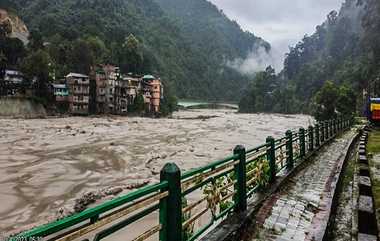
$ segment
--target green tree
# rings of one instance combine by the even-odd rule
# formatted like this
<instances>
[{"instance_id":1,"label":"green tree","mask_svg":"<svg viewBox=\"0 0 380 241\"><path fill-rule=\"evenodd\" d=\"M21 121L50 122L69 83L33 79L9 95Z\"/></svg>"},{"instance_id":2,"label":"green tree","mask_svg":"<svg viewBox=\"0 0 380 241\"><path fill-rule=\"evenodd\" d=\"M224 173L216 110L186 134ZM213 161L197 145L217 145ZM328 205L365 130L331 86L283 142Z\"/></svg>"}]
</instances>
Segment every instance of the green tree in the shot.
<instances>
[{"instance_id":1,"label":"green tree","mask_svg":"<svg viewBox=\"0 0 380 241\"><path fill-rule=\"evenodd\" d=\"M121 67L122 71L126 72L139 73L141 69L143 61L143 57L139 40L132 34L126 38L125 42L122 46L122 51L123 55L121 59Z\"/></svg>"},{"instance_id":2,"label":"green tree","mask_svg":"<svg viewBox=\"0 0 380 241\"><path fill-rule=\"evenodd\" d=\"M17 68L22 59L26 56L26 50L22 41L16 38L6 38L4 39L0 39L0 51L4 54L7 61L7 67L13 68Z\"/></svg>"},{"instance_id":3,"label":"green tree","mask_svg":"<svg viewBox=\"0 0 380 241\"><path fill-rule=\"evenodd\" d=\"M109 51L106 46L104 42L99 37L95 36L91 36L87 38L86 41L88 45L91 50L92 54L94 58L94 62L97 64L105 63L103 62L108 58L109 54Z\"/></svg>"},{"instance_id":4,"label":"green tree","mask_svg":"<svg viewBox=\"0 0 380 241\"><path fill-rule=\"evenodd\" d=\"M82 39L77 39L79 40L74 41L70 55L71 71L84 74L89 74L92 66L95 64L95 59L94 54L88 42Z\"/></svg>"},{"instance_id":5,"label":"green tree","mask_svg":"<svg viewBox=\"0 0 380 241\"><path fill-rule=\"evenodd\" d=\"M315 109L313 114L315 118L319 121L327 120L332 119L336 117L336 106L337 100L339 95L338 88L334 83L330 81L326 81L321 90L316 93L315 98Z\"/></svg>"},{"instance_id":6,"label":"green tree","mask_svg":"<svg viewBox=\"0 0 380 241\"><path fill-rule=\"evenodd\" d=\"M28 48L32 50L33 51L37 51L35 50L41 49L43 48L43 44L44 44L42 35L40 31L38 30L34 30L30 32L29 39Z\"/></svg>"},{"instance_id":7,"label":"green tree","mask_svg":"<svg viewBox=\"0 0 380 241\"><path fill-rule=\"evenodd\" d=\"M136 113L140 113L144 112L145 109L144 98L142 94L138 94L135 99L133 104L129 106L128 105L129 112Z\"/></svg>"},{"instance_id":8,"label":"green tree","mask_svg":"<svg viewBox=\"0 0 380 241\"><path fill-rule=\"evenodd\" d=\"M163 98L161 101L160 106L160 114L163 116L167 116L178 109L177 107L178 105L178 100L174 92L173 88L169 82L168 84L166 84L164 89Z\"/></svg>"},{"instance_id":9,"label":"green tree","mask_svg":"<svg viewBox=\"0 0 380 241\"><path fill-rule=\"evenodd\" d=\"M256 75L247 91L241 100L239 104L239 108L240 112L270 112L273 108L274 101L275 91L277 85L276 80L275 70L270 66L268 66L265 71L258 72Z\"/></svg>"},{"instance_id":10,"label":"green tree","mask_svg":"<svg viewBox=\"0 0 380 241\"><path fill-rule=\"evenodd\" d=\"M27 57L24 60L22 64L21 69L28 79L32 79L36 78L35 88L36 90L36 96L46 101L50 98L48 89L48 85L50 81L49 72L50 67L51 63L50 57L47 52L43 50L39 50L32 53Z\"/></svg>"},{"instance_id":11,"label":"green tree","mask_svg":"<svg viewBox=\"0 0 380 241\"><path fill-rule=\"evenodd\" d=\"M339 114L345 117L351 117L355 115L356 109L356 101L357 97L353 89L350 87L346 85L342 85L339 89L339 95L337 101L337 106L336 108Z\"/></svg>"}]
</instances>

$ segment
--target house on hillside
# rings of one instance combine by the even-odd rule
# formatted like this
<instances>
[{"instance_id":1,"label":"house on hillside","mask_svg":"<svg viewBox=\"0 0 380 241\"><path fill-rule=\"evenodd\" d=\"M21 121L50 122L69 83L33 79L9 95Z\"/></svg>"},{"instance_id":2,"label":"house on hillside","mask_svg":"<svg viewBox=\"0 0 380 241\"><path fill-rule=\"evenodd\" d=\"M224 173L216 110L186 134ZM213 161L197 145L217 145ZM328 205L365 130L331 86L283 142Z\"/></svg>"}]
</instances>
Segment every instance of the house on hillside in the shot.
<instances>
[{"instance_id":1,"label":"house on hillside","mask_svg":"<svg viewBox=\"0 0 380 241\"><path fill-rule=\"evenodd\" d=\"M55 102L55 106L58 112L65 113L67 113L69 110L70 102L70 97L69 90L66 84L56 83L55 84L51 84L51 92L54 97Z\"/></svg>"},{"instance_id":2,"label":"house on hillside","mask_svg":"<svg viewBox=\"0 0 380 241\"><path fill-rule=\"evenodd\" d=\"M114 113L115 111L115 88L116 82L120 77L120 71L119 67L117 67L110 65L103 65L102 67L105 74L106 78L107 81L105 90L106 94L106 113Z\"/></svg>"},{"instance_id":3,"label":"house on hillside","mask_svg":"<svg viewBox=\"0 0 380 241\"><path fill-rule=\"evenodd\" d=\"M107 111L107 101L106 90L108 82L106 74L103 68L97 68L95 71L96 91L96 98L95 96L96 107L97 113L102 114L106 113Z\"/></svg>"},{"instance_id":4,"label":"house on hillside","mask_svg":"<svg viewBox=\"0 0 380 241\"><path fill-rule=\"evenodd\" d=\"M68 88L66 84L52 84L51 86L52 88L54 97L56 102L68 102L69 100L69 92Z\"/></svg>"},{"instance_id":5,"label":"house on hillside","mask_svg":"<svg viewBox=\"0 0 380 241\"><path fill-rule=\"evenodd\" d=\"M76 114L88 114L89 112L89 103L90 87L90 83L89 76L77 73L71 73L66 76L66 83L68 87L70 96L69 101L69 109L71 113Z\"/></svg>"},{"instance_id":6,"label":"house on hillside","mask_svg":"<svg viewBox=\"0 0 380 241\"><path fill-rule=\"evenodd\" d=\"M24 76L20 71L12 70L5 70L4 75L4 81L9 83L16 84L22 84L24 80Z\"/></svg>"},{"instance_id":7,"label":"house on hillside","mask_svg":"<svg viewBox=\"0 0 380 241\"><path fill-rule=\"evenodd\" d=\"M161 100L163 96L163 86L161 80L151 75L144 75L142 79L141 85L142 93L144 97L144 104L145 102L147 112L154 113L159 113L160 109Z\"/></svg>"},{"instance_id":8,"label":"house on hillside","mask_svg":"<svg viewBox=\"0 0 380 241\"><path fill-rule=\"evenodd\" d=\"M22 89L24 90L31 86L26 86L24 74L19 71L15 70L5 70L3 73L3 77L0 81L0 96L13 96L19 93Z\"/></svg>"},{"instance_id":9,"label":"house on hillside","mask_svg":"<svg viewBox=\"0 0 380 241\"><path fill-rule=\"evenodd\" d=\"M128 106L133 104L137 96L137 95L140 91L140 79L138 78L133 77L129 76L124 76L123 78L119 78L116 82L115 87L115 110L117 114L126 114L128 111Z\"/></svg>"}]
</instances>

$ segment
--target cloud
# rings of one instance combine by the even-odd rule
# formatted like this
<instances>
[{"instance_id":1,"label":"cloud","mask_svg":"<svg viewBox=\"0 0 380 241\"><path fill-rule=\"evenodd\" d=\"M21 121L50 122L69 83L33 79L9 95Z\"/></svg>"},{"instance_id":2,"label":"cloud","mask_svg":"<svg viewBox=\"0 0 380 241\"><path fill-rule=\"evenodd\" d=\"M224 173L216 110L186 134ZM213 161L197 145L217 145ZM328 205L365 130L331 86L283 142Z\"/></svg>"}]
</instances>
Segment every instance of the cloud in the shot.
<instances>
[{"instance_id":1,"label":"cloud","mask_svg":"<svg viewBox=\"0 0 380 241\"><path fill-rule=\"evenodd\" d=\"M293 45L302 39L305 34L311 34L315 31L315 27L320 24L325 20L328 13L333 10L339 10L343 0L294 0L290 1L284 0L208 0L223 10L226 15L230 18L237 21L243 28L268 41L272 46L273 50L269 57L258 56L265 60L273 58L276 66L279 61L281 69L285 54L288 50L288 47ZM252 58L248 58L247 62L254 62ZM259 64L261 60L256 60Z\"/></svg>"},{"instance_id":2,"label":"cloud","mask_svg":"<svg viewBox=\"0 0 380 241\"><path fill-rule=\"evenodd\" d=\"M259 49L253 52L249 53L246 59L239 58L232 61L227 61L227 66L228 66L237 70L241 73L244 74L253 74L259 71L265 70L270 64L273 67L277 70L281 69L282 67L282 63L281 63L279 58L276 57L276 55L273 55L273 49L271 52L267 52L264 47L260 47Z\"/></svg>"}]
</instances>

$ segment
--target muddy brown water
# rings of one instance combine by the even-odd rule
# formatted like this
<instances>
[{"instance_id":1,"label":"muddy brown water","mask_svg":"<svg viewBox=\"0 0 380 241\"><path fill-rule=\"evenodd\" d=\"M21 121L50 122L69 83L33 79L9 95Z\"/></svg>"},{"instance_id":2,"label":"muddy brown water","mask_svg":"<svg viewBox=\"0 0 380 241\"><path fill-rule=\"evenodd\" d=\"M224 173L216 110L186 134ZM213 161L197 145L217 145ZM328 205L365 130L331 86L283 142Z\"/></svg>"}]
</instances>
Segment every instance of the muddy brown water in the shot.
<instances>
[{"instance_id":1,"label":"muddy brown water","mask_svg":"<svg viewBox=\"0 0 380 241\"><path fill-rule=\"evenodd\" d=\"M263 143L268 135L279 137L288 129L294 129L311 124L314 120L308 115L252 114L238 114L231 110L192 110L176 112L171 119L160 119L117 117L92 118L80 117L24 120L0 119L0 232L14 232L56 219L61 211L72 208L76 199L82 196L85 192L148 181L153 184L158 181L160 168L167 162L175 162L183 171L209 163L232 153L234 146L238 144L253 147Z\"/></svg>"}]
</instances>

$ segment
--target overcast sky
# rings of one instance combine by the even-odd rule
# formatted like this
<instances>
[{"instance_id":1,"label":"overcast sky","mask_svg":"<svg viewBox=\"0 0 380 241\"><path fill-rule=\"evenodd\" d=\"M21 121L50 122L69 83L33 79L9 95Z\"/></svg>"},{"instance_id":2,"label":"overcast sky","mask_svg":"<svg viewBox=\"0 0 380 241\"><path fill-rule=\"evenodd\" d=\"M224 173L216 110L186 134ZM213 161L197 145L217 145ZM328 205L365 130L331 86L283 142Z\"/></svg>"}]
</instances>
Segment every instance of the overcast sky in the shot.
<instances>
[{"instance_id":1,"label":"overcast sky","mask_svg":"<svg viewBox=\"0 0 380 241\"><path fill-rule=\"evenodd\" d=\"M297 43L306 34L310 34L314 32L316 26L320 24L325 20L328 13L332 10L339 10L343 0L209 0L221 9L230 18L237 21L244 30L248 30L258 36L263 38L271 43L274 48L282 54L287 53L288 46Z\"/></svg>"}]
</instances>

